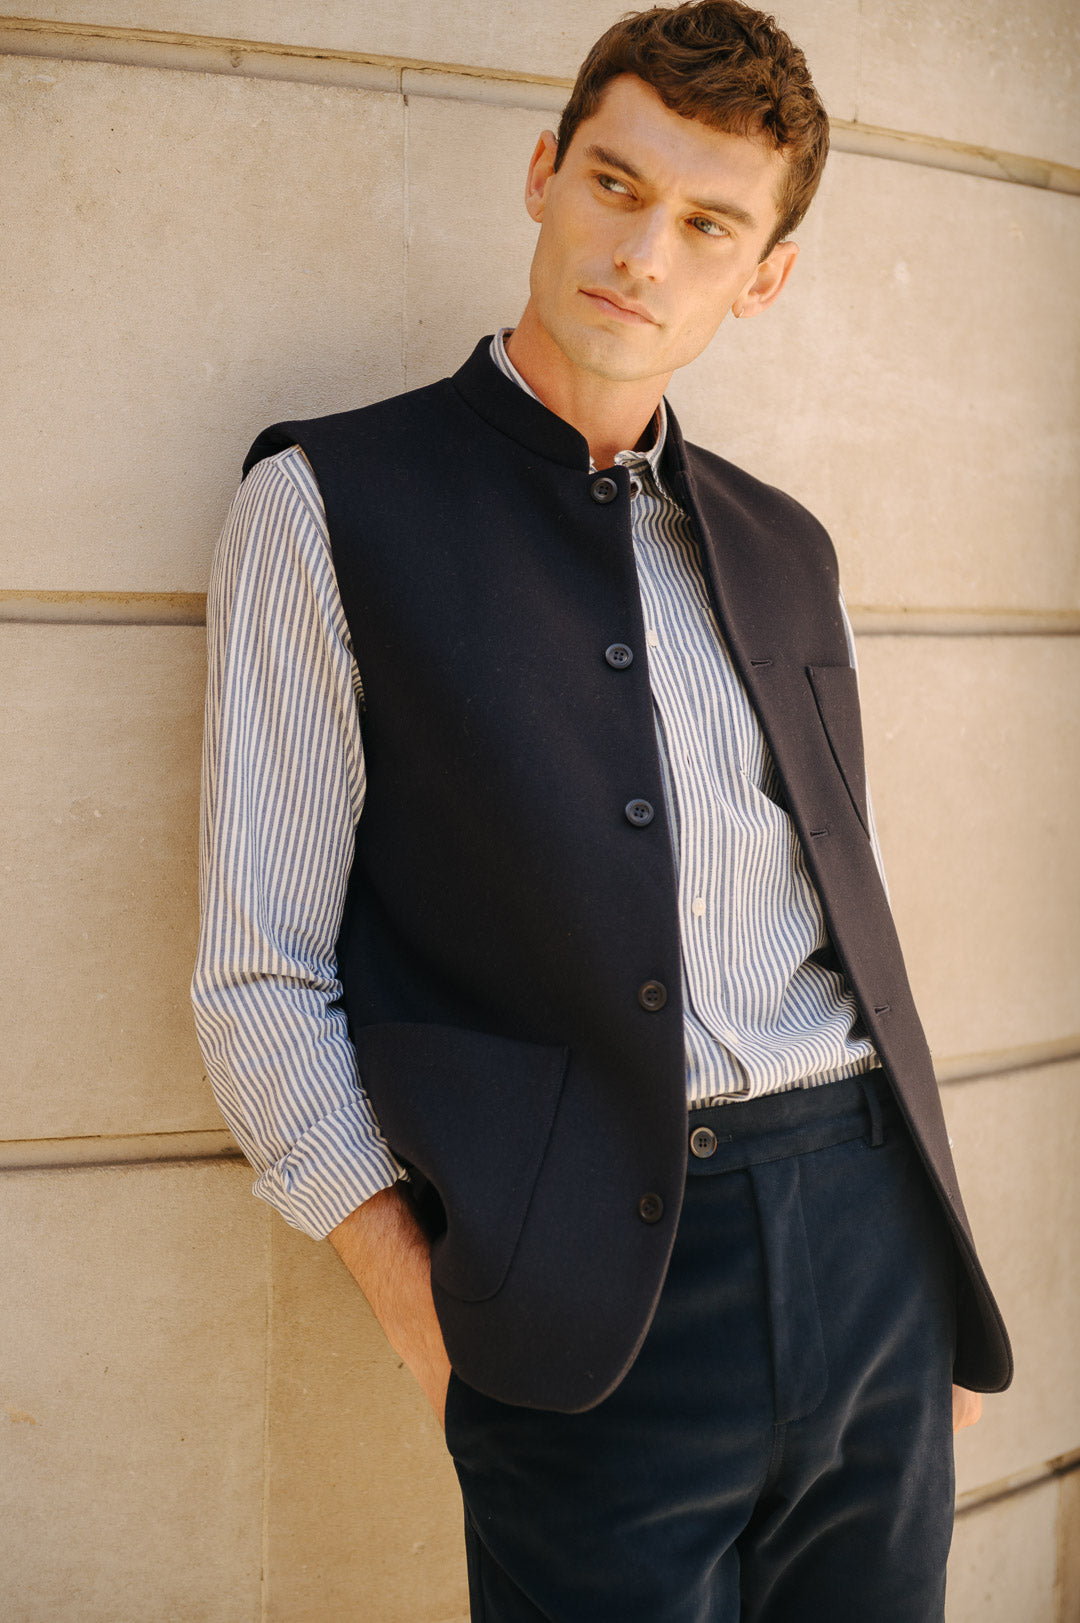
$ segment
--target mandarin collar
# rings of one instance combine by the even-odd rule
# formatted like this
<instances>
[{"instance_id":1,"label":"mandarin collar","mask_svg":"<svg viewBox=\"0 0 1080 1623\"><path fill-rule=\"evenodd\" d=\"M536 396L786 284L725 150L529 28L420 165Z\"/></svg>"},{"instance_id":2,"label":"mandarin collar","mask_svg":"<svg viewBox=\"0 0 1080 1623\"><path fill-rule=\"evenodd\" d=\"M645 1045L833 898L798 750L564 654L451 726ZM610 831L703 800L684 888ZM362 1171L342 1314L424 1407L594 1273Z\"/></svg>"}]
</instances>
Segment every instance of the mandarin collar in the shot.
<instances>
[{"instance_id":1,"label":"mandarin collar","mask_svg":"<svg viewBox=\"0 0 1080 1623\"><path fill-rule=\"evenodd\" d=\"M450 380L469 406L491 426L541 457L587 474L591 465L587 440L577 430L499 370L490 354L492 336L482 338L467 361Z\"/></svg>"}]
</instances>

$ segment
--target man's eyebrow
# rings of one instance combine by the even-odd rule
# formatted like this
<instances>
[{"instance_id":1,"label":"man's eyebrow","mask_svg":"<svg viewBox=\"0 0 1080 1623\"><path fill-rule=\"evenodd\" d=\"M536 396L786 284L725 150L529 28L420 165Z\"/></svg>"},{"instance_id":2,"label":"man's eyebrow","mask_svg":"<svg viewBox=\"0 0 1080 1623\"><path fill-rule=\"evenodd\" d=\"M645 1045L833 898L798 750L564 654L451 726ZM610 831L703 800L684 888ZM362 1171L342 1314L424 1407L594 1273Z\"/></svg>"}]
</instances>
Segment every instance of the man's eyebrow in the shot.
<instances>
[{"instance_id":1,"label":"man's eyebrow","mask_svg":"<svg viewBox=\"0 0 1080 1623\"><path fill-rule=\"evenodd\" d=\"M628 161L610 150L598 144L593 144L585 149L584 156L607 167L619 169L631 179L639 182L644 179L643 175Z\"/></svg>"},{"instance_id":2,"label":"man's eyebrow","mask_svg":"<svg viewBox=\"0 0 1080 1623\"><path fill-rule=\"evenodd\" d=\"M720 215L749 230L757 228L757 219L740 205L727 201L703 199L692 199L690 205L693 209ZM592 144L586 148L583 155L586 159L620 171L633 181L642 182L645 177L627 160L610 150L598 144Z\"/></svg>"}]
</instances>

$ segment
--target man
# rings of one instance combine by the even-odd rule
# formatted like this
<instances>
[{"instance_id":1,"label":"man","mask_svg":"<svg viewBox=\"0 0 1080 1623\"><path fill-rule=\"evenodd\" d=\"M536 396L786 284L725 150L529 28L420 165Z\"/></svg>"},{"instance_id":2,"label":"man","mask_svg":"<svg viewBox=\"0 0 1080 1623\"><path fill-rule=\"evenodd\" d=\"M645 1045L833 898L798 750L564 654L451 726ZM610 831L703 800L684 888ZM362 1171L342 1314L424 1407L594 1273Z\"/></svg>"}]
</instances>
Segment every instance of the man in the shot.
<instances>
[{"instance_id":1,"label":"man","mask_svg":"<svg viewBox=\"0 0 1080 1623\"><path fill-rule=\"evenodd\" d=\"M817 188L828 126L801 55L768 19L733 0L702 0L619 22L587 58L556 136L544 133L529 165L526 205L540 227L527 306L515 330L484 341L455 378L357 413L269 429L256 444L216 562L211 602L202 943L194 990L204 1054L225 1114L260 1173L256 1189L309 1234L328 1234L441 1417L464 1491L473 1616L488 1623L811 1623L940 1621L951 1520L950 1374L983 1391L1008 1383L1009 1345L970 1243L930 1066L879 876L863 771L855 671L828 538L797 503L682 440L662 391L726 318L762 314L782 292L798 253L789 236ZM976 1418L978 1400L959 1391L957 1421Z\"/></svg>"}]
</instances>

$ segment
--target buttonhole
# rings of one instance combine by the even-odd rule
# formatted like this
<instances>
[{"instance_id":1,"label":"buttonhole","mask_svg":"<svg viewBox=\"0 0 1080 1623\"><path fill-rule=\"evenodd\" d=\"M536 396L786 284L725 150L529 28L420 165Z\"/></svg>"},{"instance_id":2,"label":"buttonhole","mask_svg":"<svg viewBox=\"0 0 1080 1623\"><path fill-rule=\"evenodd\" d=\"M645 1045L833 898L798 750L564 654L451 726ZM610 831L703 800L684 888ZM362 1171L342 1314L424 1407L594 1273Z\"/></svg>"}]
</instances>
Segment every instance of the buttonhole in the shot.
<instances>
[{"instance_id":1,"label":"buttonhole","mask_svg":"<svg viewBox=\"0 0 1080 1623\"><path fill-rule=\"evenodd\" d=\"M828 827L824 827L819 829L811 829L809 832L812 838L816 838L827 837L829 833Z\"/></svg>"},{"instance_id":2,"label":"buttonhole","mask_svg":"<svg viewBox=\"0 0 1080 1623\"><path fill-rule=\"evenodd\" d=\"M885 1004L881 1005L874 1005L874 1013L880 1015L890 1012L891 1008L890 1004Z\"/></svg>"},{"instance_id":3,"label":"buttonhole","mask_svg":"<svg viewBox=\"0 0 1080 1623\"><path fill-rule=\"evenodd\" d=\"M773 663L773 659L751 659L750 663L752 667L770 667Z\"/></svg>"}]
</instances>

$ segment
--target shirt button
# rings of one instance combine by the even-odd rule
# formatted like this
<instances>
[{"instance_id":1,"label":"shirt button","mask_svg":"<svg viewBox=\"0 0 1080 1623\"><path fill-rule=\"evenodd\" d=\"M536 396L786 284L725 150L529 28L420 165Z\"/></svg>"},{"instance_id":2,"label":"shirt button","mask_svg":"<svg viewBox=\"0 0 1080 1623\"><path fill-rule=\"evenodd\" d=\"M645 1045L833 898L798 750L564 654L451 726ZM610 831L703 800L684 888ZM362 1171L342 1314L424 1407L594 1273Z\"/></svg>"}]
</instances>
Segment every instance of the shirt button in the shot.
<instances>
[{"instance_id":1,"label":"shirt button","mask_svg":"<svg viewBox=\"0 0 1080 1623\"><path fill-rule=\"evenodd\" d=\"M615 481L607 476L601 476L593 481L590 487L590 495L595 502L602 505L607 504L614 500L618 494L618 487Z\"/></svg>"},{"instance_id":2,"label":"shirt button","mask_svg":"<svg viewBox=\"0 0 1080 1623\"><path fill-rule=\"evenodd\" d=\"M703 1159L709 1158L715 1153L717 1146L717 1138L715 1133L710 1127L699 1127L691 1133L689 1142L691 1152L696 1158Z\"/></svg>"},{"instance_id":3,"label":"shirt button","mask_svg":"<svg viewBox=\"0 0 1080 1623\"><path fill-rule=\"evenodd\" d=\"M662 1218L664 1210L664 1203L658 1194L650 1192L643 1195L638 1202L637 1209L640 1219L647 1224L655 1224Z\"/></svg>"},{"instance_id":4,"label":"shirt button","mask_svg":"<svg viewBox=\"0 0 1080 1623\"><path fill-rule=\"evenodd\" d=\"M625 815L628 821L635 826L640 827L647 826L654 818L654 807L645 799L634 799L625 806Z\"/></svg>"},{"instance_id":5,"label":"shirt button","mask_svg":"<svg viewBox=\"0 0 1080 1623\"><path fill-rule=\"evenodd\" d=\"M616 643L609 646L605 651L605 659L612 668L623 669L629 666L633 661L634 655L629 646L621 643Z\"/></svg>"},{"instance_id":6,"label":"shirt button","mask_svg":"<svg viewBox=\"0 0 1080 1623\"><path fill-rule=\"evenodd\" d=\"M691 909L693 916L699 918L704 915L706 909L706 905L703 898L698 897L693 899Z\"/></svg>"},{"instance_id":7,"label":"shirt button","mask_svg":"<svg viewBox=\"0 0 1080 1623\"><path fill-rule=\"evenodd\" d=\"M651 980L644 983L638 990L638 1001L641 1007L650 1012L658 1011L666 1004L667 998L666 986L657 981Z\"/></svg>"}]
</instances>

